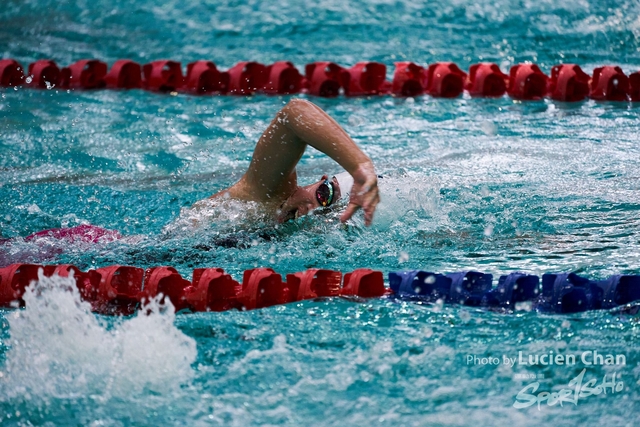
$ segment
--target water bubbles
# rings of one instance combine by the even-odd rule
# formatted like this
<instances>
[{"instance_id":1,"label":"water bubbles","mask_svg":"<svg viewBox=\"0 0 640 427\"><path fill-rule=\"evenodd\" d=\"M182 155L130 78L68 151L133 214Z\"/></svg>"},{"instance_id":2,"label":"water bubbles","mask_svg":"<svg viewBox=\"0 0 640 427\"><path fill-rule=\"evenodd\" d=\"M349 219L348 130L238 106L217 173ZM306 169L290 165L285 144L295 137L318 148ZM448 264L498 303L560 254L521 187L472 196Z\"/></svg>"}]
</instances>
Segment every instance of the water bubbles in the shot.
<instances>
[{"instance_id":1,"label":"water bubbles","mask_svg":"<svg viewBox=\"0 0 640 427\"><path fill-rule=\"evenodd\" d=\"M27 76L25 80L26 83L29 84L33 81L33 77L30 75L31 76Z\"/></svg>"},{"instance_id":2,"label":"water bubbles","mask_svg":"<svg viewBox=\"0 0 640 427\"><path fill-rule=\"evenodd\" d=\"M485 121L480 124L480 125L481 130L488 136L492 136L496 135L497 131L497 127L494 122L489 121Z\"/></svg>"},{"instance_id":3,"label":"water bubbles","mask_svg":"<svg viewBox=\"0 0 640 427\"><path fill-rule=\"evenodd\" d=\"M460 310L459 316L462 321L466 323L467 322L471 319L471 314L466 310Z\"/></svg>"},{"instance_id":4,"label":"water bubbles","mask_svg":"<svg viewBox=\"0 0 640 427\"><path fill-rule=\"evenodd\" d=\"M400 264L405 263L408 261L409 261L409 255L408 253L404 251L400 251L398 258L398 261Z\"/></svg>"},{"instance_id":5,"label":"water bubbles","mask_svg":"<svg viewBox=\"0 0 640 427\"><path fill-rule=\"evenodd\" d=\"M353 114L349 117L348 122L350 126L356 127L360 126L364 123L364 119L361 117L354 114Z\"/></svg>"},{"instance_id":6,"label":"water bubbles","mask_svg":"<svg viewBox=\"0 0 640 427\"><path fill-rule=\"evenodd\" d=\"M193 374L191 366L197 355L194 341L174 326L175 315L171 305L164 306L155 300L135 317L121 322L109 329L90 312L90 304L81 300L74 278L44 277L41 269L38 281L27 288L24 297L26 308L8 319L10 335L3 380L0 384L0 400L21 398L28 394L33 399L66 398L80 395L125 398L146 389L161 394L177 388Z\"/></svg>"},{"instance_id":7,"label":"water bubbles","mask_svg":"<svg viewBox=\"0 0 640 427\"><path fill-rule=\"evenodd\" d=\"M496 221L496 217L492 214L488 214L487 216L486 214L485 220L487 224L485 227L484 232L483 232L485 237L490 237L493 235L494 229L494 222Z\"/></svg>"},{"instance_id":8,"label":"water bubbles","mask_svg":"<svg viewBox=\"0 0 640 427\"><path fill-rule=\"evenodd\" d=\"M436 280L436 276L434 275L429 275L424 279L424 283L430 285L435 284Z\"/></svg>"},{"instance_id":9,"label":"water bubbles","mask_svg":"<svg viewBox=\"0 0 640 427\"><path fill-rule=\"evenodd\" d=\"M522 311L529 312L533 310L533 305L532 301L524 301L522 302L516 302L514 307L515 311Z\"/></svg>"},{"instance_id":10,"label":"water bubbles","mask_svg":"<svg viewBox=\"0 0 640 427\"><path fill-rule=\"evenodd\" d=\"M28 213L33 214L42 213L42 211L38 205L36 204L30 204L29 206L28 204L27 211Z\"/></svg>"}]
</instances>

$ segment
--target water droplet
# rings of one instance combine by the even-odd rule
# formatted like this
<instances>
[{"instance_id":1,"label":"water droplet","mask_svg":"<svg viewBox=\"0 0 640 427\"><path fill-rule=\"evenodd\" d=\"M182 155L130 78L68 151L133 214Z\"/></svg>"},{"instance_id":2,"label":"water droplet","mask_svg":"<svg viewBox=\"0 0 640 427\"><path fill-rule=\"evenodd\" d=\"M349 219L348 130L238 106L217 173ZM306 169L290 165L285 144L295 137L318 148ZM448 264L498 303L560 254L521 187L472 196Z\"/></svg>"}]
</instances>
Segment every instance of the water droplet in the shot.
<instances>
[{"instance_id":1,"label":"water droplet","mask_svg":"<svg viewBox=\"0 0 640 427\"><path fill-rule=\"evenodd\" d=\"M489 225L485 228L484 233L484 234L487 238L488 237L492 236L494 229L493 225Z\"/></svg>"}]
</instances>

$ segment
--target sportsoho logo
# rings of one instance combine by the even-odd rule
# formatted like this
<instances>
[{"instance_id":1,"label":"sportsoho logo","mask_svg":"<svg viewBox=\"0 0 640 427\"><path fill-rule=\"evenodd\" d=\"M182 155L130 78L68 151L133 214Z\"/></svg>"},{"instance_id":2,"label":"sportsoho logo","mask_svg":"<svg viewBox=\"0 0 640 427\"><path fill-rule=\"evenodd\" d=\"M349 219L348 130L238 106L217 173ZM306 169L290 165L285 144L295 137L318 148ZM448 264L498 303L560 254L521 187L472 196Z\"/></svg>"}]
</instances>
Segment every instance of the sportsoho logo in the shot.
<instances>
[{"instance_id":1,"label":"sportsoho logo","mask_svg":"<svg viewBox=\"0 0 640 427\"><path fill-rule=\"evenodd\" d=\"M543 404L550 406L569 404L577 405L582 399L603 394L613 394L620 393L625 389L625 385L617 371L597 378L587 378L587 368L583 368L581 372L569 381L566 387L556 391L540 391L541 384L539 380L528 384L517 393L513 407L521 409L536 405L540 411ZM574 366L579 363L589 367L610 365L619 366L626 366L626 356L621 354L616 355L608 354L601 354L596 351L587 351L577 354L556 354L552 351L542 354L534 354L526 355L520 351L514 358L507 355L487 357L479 357L475 355L466 355L467 365L505 365L510 367L521 366L530 368L537 366ZM515 373L514 377L520 379L542 379L545 375L528 373Z\"/></svg>"},{"instance_id":2,"label":"sportsoho logo","mask_svg":"<svg viewBox=\"0 0 640 427\"><path fill-rule=\"evenodd\" d=\"M624 390L624 382L618 379L616 371L609 378L605 374L600 382L595 378L585 381L586 368L583 368L579 375L570 380L567 387L555 392L542 391L536 394L541 384L536 381L523 388L517 395L513 406L518 409L526 408L536 404L539 411L544 402L549 406L562 405L565 403L577 405L580 399L584 399L591 396L610 393L612 394L619 393Z\"/></svg>"}]
</instances>

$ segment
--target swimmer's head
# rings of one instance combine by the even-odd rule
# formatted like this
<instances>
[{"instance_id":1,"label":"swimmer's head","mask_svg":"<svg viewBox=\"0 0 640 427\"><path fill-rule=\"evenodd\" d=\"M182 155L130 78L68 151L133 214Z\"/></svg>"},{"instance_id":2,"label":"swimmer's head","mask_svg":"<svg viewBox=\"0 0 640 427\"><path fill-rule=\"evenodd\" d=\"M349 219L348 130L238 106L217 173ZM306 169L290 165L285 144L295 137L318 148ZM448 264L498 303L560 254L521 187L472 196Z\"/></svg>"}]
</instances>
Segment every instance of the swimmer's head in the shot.
<instances>
[{"instance_id":1,"label":"swimmer's head","mask_svg":"<svg viewBox=\"0 0 640 427\"><path fill-rule=\"evenodd\" d=\"M337 175L329 179L327 175L323 175L319 181L303 187L298 187L294 193L283 203L279 210L277 218L279 222L284 222L290 219L294 219L307 214L317 208L328 208L332 206L339 200L347 195L350 191L354 181L346 171L345 173Z\"/></svg>"}]
</instances>

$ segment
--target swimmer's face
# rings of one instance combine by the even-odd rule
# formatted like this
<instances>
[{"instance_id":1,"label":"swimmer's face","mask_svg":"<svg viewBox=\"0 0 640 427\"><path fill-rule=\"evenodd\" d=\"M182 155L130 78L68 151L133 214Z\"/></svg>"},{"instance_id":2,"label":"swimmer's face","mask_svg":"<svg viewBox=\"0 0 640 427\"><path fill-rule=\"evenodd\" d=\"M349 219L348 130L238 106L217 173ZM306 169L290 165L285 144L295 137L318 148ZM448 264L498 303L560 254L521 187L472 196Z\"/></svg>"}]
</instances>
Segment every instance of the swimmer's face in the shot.
<instances>
[{"instance_id":1,"label":"swimmer's face","mask_svg":"<svg viewBox=\"0 0 640 427\"><path fill-rule=\"evenodd\" d=\"M278 213L278 222L284 222L290 219L294 219L307 214L317 208L322 207L327 207L334 204L340 198L341 194L338 182L334 176L330 181L328 185L333 187L333 193L329 203L323 206L319 201L329 201L327 187L322 185L328 180L328 175L323 175L319 181L310 185L302 187L298 187L294 193L284 202Z\"/></svg>"}]
</instances>

